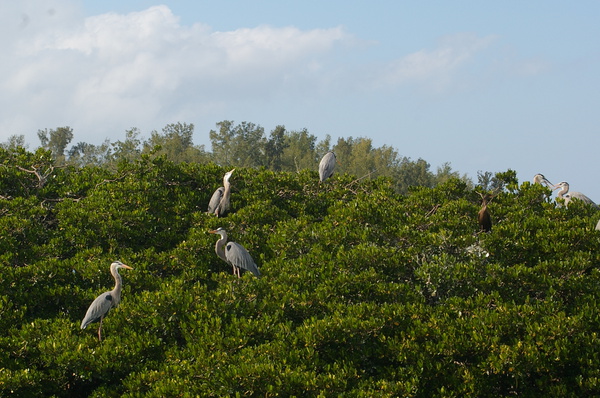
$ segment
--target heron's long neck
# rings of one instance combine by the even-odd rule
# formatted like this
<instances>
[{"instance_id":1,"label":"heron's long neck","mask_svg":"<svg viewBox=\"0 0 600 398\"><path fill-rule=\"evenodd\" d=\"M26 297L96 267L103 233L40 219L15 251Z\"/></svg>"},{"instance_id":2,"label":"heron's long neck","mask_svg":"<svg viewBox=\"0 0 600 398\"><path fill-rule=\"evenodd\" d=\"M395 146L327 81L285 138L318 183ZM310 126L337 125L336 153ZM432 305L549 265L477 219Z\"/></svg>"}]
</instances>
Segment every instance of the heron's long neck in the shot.
<instances>
[{"instance_id":1,"label":"heron's long neck","mask_svg":"<svg viewBox=\"0 0 600 398\"><path fill-rule=\"evenodd\" d=\"M562 198L564 194L565 194L569 191L569 187L568 186L564 186L557 194L558 197Z\"/></svg>"},{"instance_id":2,"label":"heron's long neck","mask_svg":"<svg viewBox=\"0 0 600 398\"><path fill-rule=\"evenodd\" d=\"M226 236L221 235L221 238L216 242L215 249L216 254L223 260L227 262L227 260L224 253L224 245L226 244L227 238Z\"/></svg>"},{"instance_id":3,"label":"heron's long neck","mask_svg":"<svg viewBox=\"0 0 600 398\"><path fill-rule=\"evenodd\" d=\"M112 290L114 298L113 305L119 304L120 300L122 285L122 279L116 268L114 270L110 270L115 280L115 286L113 290Z\"/></svg>"}]
</instances>

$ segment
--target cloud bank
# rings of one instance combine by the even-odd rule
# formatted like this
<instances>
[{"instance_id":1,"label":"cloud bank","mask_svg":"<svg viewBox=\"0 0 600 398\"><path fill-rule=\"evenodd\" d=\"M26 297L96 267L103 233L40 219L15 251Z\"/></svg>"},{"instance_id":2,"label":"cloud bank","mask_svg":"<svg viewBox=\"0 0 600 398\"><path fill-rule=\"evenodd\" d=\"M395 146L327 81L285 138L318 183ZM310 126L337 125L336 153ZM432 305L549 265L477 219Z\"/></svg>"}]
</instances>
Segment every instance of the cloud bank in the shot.
<instances>
[{"instance_id":1,"label":"cloud bank","mask_svg":"<svg viewBox=\"0 0 600 398\"><path fill-rule=\"evenodd\" d=\"M337 54L364 51L364 44L341 26L303 31L292 26L276 27L266 25L223 32L213 31L210 26L199 23L185 27L167 6L155 6L142 11L125 14L110 13L84 18L76 4L66 1L18 3L5 6L0 15L4 39L0 46L8 60L0 69L0 83L3 93L0 105L0 134L4 140L12 134L24 134L28 142L36 142L36 130L69 125L74 128L76 139L94 143L122 137L124 130L131 127L158 129L170 122L194 122L195 118L225 112L236 104L317 95L338 95L326 91L332 87L343 87L347 90L388 89L408 84L447 85L450 75L491 44L493 38L479 38L474 35L458 35L443 39L436 48L402 55L365 73L364 65L346 65L337 61Z\"/></svg>"}]
</instances>

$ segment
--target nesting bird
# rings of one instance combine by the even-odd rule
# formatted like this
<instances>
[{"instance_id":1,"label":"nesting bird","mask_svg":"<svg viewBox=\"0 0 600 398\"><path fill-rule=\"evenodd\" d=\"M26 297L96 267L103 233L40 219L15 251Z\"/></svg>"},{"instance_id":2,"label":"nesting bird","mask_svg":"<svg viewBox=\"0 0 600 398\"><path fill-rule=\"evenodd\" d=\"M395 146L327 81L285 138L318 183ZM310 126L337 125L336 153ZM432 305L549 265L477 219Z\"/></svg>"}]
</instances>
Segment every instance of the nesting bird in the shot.
<instances>
[{"instance_id":1,"label":"nesting bird","mask_svg":"<svg viewBox=\"0 0 600 398\"><path fill-rule=\"evenodd\" d=\"M218 188L213 194L209 202L207 213L211 214L216 214L218 217L224 215L230 208L230 185L229 180L235 169L233 169L226 173L223 178L223 186Z\"/></svg>"},{"instance_id":2,"label":"nesting bird","mask_svg":"<svg viewBox=\"0 0 600 398\"><path fill-rule=\"evenodd\" d=\"M92 303L88 309L81 323L81 329L85 329L89 324L100 321L100 324L98 330L98 337L101 342L102 338L102 322L104 318L112 308L117 307L121 300L122 279L117 269L123 268L131 270L133 268L118 261L114 261L110 267L110 271L115 280L115 286L113 290L105 292L98 296Z\"/></svg>"}]
</instances>

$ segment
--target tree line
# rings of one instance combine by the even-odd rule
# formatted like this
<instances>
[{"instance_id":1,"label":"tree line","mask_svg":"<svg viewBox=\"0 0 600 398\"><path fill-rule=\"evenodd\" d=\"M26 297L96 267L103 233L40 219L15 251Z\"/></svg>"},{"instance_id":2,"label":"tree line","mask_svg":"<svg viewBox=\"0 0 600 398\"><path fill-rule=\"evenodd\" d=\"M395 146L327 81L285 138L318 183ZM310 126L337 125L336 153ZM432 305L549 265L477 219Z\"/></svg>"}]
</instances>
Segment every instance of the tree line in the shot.
<instances>
[{"instance_id":1,"label":"tree line","mask_svg":"<svg viewBox=\"0 0 600 398\"><path fill-rule=\"evenodd\" d=\"M216 123L216 129L209 132L211 150L193 143L194 125L180 122L166 125L161 131L152 131L149 138L143 139L140 129L133 128L125 132L125 139L114 142L107 140L98 145L81 142L70 145L74 137L73 129L68 126L41 130L37 133L41 148L50 151L57 165L98 166L113 168L121 161L133 161L142 155L163 156L176 163L187 162L206 164L211 162L223 167L239 167L262 168L273 171L299 172L305 169L316 169L320 159L328 150L333 150L340 161L335 172L352 174L360 178L390 177L394 182L396 192L407 193L410 186L432 187L451 178L460 178L472 186L472 181L466 176L454 171L449 163L445 163L432 172L430 164L421 158L416 160L400 155L396 149L387 145L375 148L372 139L364 137L339 138L333 145L329 135L320 140L306 129L289 131L282 125L277 125L268 135L260 125L246 121L236 124L232 121L227 120ZM6 149L15 148L19 146L27 147L23 136L13 135L0 146Z\"/></svg>"}]
</instances>

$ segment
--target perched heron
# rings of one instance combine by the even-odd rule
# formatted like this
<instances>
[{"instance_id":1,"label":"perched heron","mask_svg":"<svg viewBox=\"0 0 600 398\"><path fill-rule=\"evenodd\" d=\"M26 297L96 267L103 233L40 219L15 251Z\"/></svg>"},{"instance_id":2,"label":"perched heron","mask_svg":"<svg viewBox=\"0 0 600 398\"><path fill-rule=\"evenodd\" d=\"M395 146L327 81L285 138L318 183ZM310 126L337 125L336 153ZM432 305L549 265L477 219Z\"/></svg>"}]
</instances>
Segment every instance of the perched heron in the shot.
<instances>
[{"instance_id":1,"label":"perched heron","mask_svg":"<svg viewBox=\"0 0 600 398\"><path fill-rule=\"evenodd\" d=\"M599 206L595 203L587 196L580 192L573 191L569 193L569 184L563 181L557 184L552 187L553 190L561 188L561 189L557 194L557 198L563 198L566 206L568 206L568 203L573 199L581 200L585 203L590 204L597 208Z\"/></svg>"},{"instance_id":2,"label":"perched heron","mask_svg":"<svg viewBox=\"0 0 600 398\"><path fill-rule=\"evenodd\" d=\"M554 187L553 186L553 184L548 180L546 178L543 174L537 173L533 178L533 183L536 183L541 185L545 185L550 188Z\"/></svg>"},{"instance_id":3,"label":"perched heron","mask_svg":"<svg viewBox=\"0 0 600 398\"><path fill-rule=\"evenodd\" d=\"M217 217L225 214L229 210L230 206L230 186L229 179L233 173L235 169L233 169L226 173L223 178L223 186L217 189L213 194L210 200L208 207L208 214L217 214Z\"/></svg>"},{"instance_id":4,"label":"perched heron","mask_svg":"<svg viewBox=\"0 0 600 398\"><path fill-rule=\"evenodd\" d=\"M332 151L328 151L322 158L319 164L319 170L320 182L322 182L333 175L335 165L337 161L335 153Z\"/></svg>"},{"instance_id":5,"label":"perched heron","mask_svg":"<svg viewBox=\"0 0 600 398\"><path fill-rule=\"evenodd\" d=\"M486 232L490 232L492 227L492 222L490 213L487 207L488 202L490 197L486 196L482 198L482 207L478 213L478 221L480 228L480 230Z\"/></svg>"},{"instance_id":6,"label":"perched heron","mask_svg":"<svg viewBox=\"0 0 600 398\"><path fill-rule=\"evenodd\" d=\"M123 268L131 270L133 268L118 261L114 261L110 266L110 271L115 280L115 286L113 290L105 292L98 296L92 303L88 309L81 323L81 329L85 329L89 324L100 321L100 324L98 330L98 337L101 342L102 338L102 322L104 318L112 308L116 307L120 303L121 299L122 278L119 274L118 269Z\"/></svg>"},{"instance_id":7,"label":"perched heron","mask_svg":"<svg viewBox=\"0 0 600 398\"><path fill-rule=\"evenodd\" d=\"M249 271L258 277L262 276L260 272L249 253L243 246L235 242L227 242L227 234L225 229L219 227L218 229L209 231L209 233L218 234L222 237L216 242L215 249L216 254L223 260L232 266L234 275L240 276L240 269L244 269Z\"/></svg>"}]
</instances>

